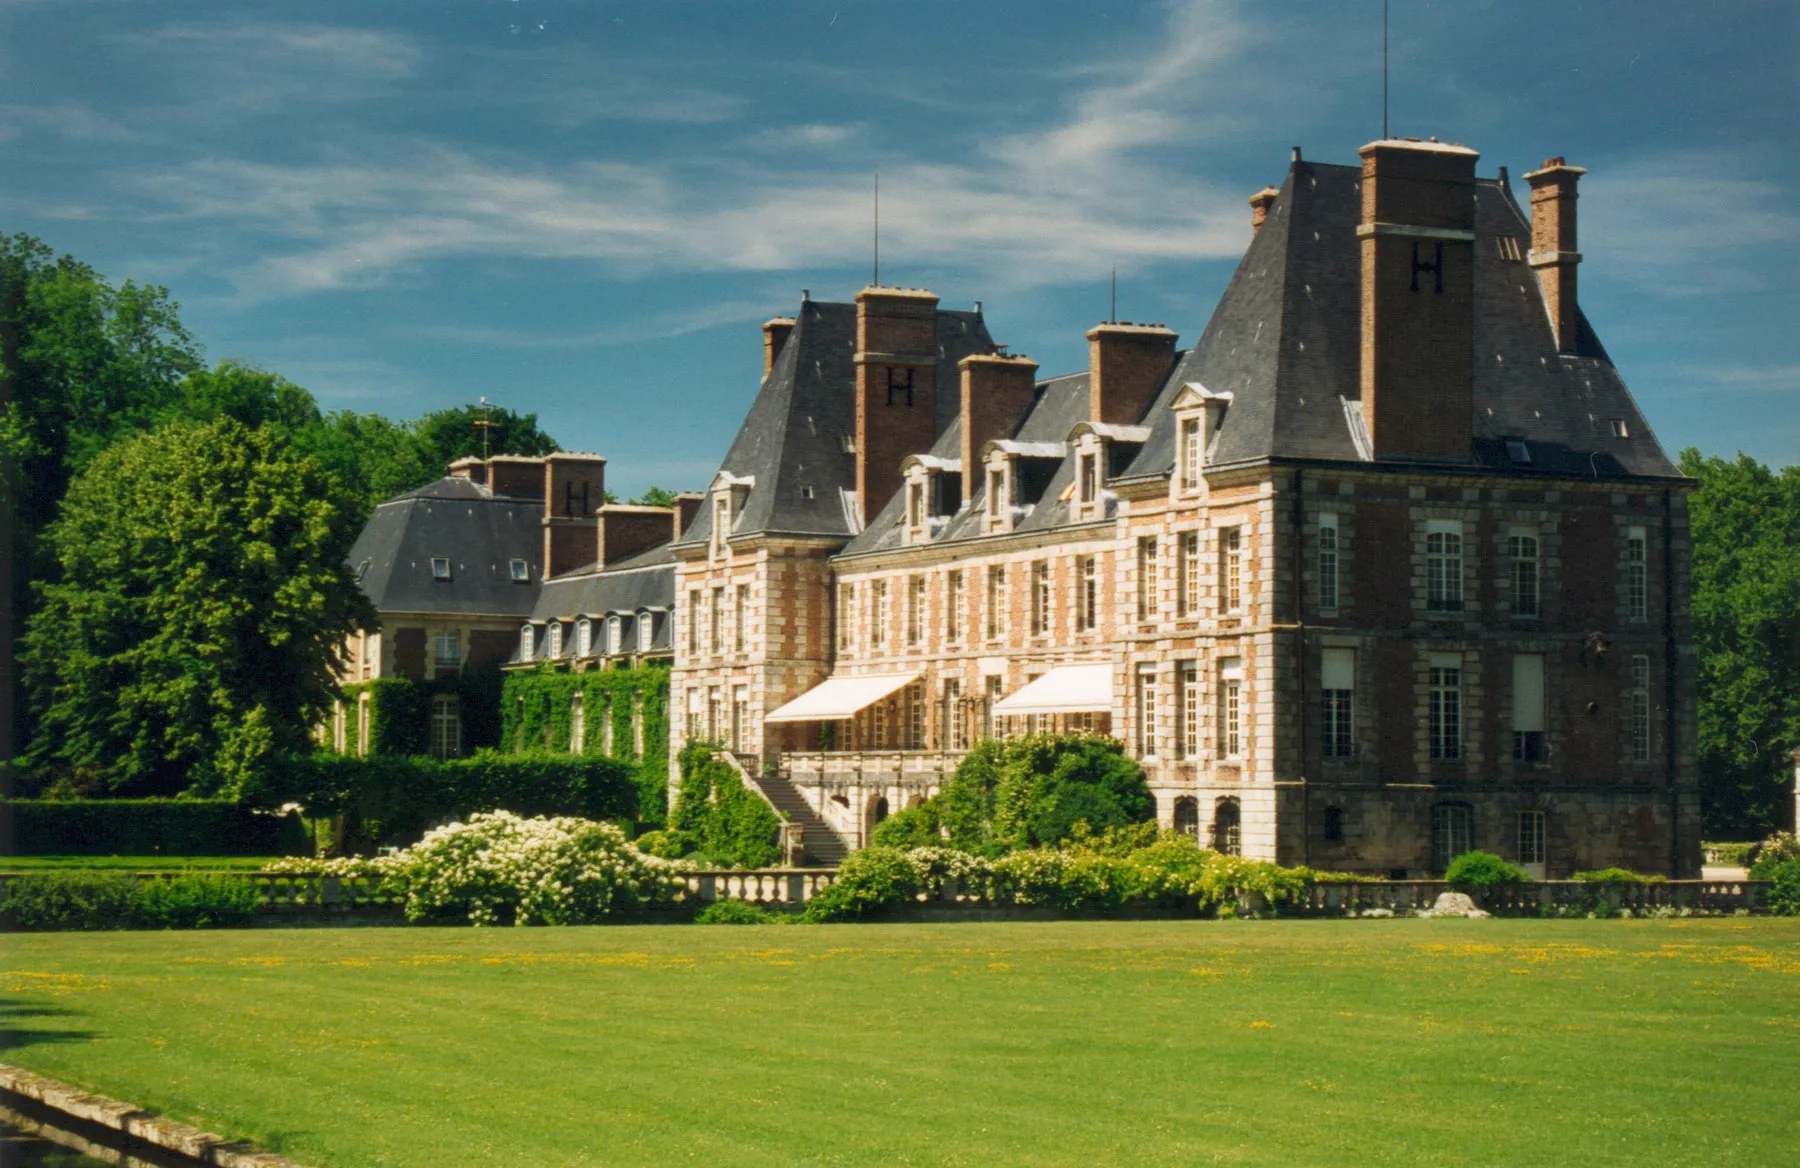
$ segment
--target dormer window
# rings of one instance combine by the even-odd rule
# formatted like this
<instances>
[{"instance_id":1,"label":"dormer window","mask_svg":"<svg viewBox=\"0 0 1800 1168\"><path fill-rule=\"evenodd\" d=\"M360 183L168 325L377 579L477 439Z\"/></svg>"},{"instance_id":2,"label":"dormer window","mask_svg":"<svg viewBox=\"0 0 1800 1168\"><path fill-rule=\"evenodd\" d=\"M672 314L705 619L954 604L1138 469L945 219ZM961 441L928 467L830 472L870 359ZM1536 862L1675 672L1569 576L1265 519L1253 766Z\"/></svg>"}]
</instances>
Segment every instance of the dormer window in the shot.
<instances>
[{"instance_id":1,"label":"dormer window","mask_svg":"<svg viewBox=\"0 0 1800 1168\"><path fill-rule=\"evenodd\" d=\"M533 624L527 623L521 626L518 655L521 661L528 661L533 658L535 651L535 632Z\"/></svg>"},{"instance_id":2,"label":"dormer window","mask_svg":"<svg viewBox=\"0 0 1800 1168\"><path fill-rule=\"evenodd\" d=\"M591 654L592 646L592 626L590 621L586 618L577 621L574 657L585 658Z\"/></svg>"},{"instance_id":3,"label":"dormer window","mask_svg":"<svg viewBox=\"0 0 1800 1168\"><path fill-rule=\"evenodd\" d=\"M1198 488L1203 452L1201 444L1202 422L1197 415L1181 418L1180 426L1181 486L1183 490L1193 491Z\"/></svg>"},{"instance_id":4,"label":"dormer window","mask_svg":"<svg viewBox=\"0 0 1800 1168\"><path fill-rule=\"evenodd\" d=\"M648 653L653 648L654 634L654 614L647 611L639 613L636 621L637 635L637 652L642 653Z\"/></svg>"},{"instance_id":5,"label":"dormer window","mask_svg":"<svg viewBox=\"0 0 1800 1168\"><path fill-rule=\"evenodd\" d=\"M511 581L527 584L530 580L530 569L527 561L523 559L512 559L509 564Z\"/></svg>"},{"instance_id":6,"label":"dormer window","mask_svg":"<svg viewBox=\"0 0 1800 1168\"><path fill-rule=\"evenodd\" d=\"M731 528L731 501L728 495L720 494L714 498L713 527L713 550L715 555L724 555Z\"/></svg>"},{"instance_id":7,"label":"dormer window","mask_svg":"<svg viewBox=\"0 0 1800 1168\"><path fill-rule=\"evenodd\" d=\"M607 626L607 651L609 655L618 655L622 649L623 637L622 632L623 622L621 616L613 616L608 619Z\"/></svg>"},{"instance_id":8,"label":"dormer window","mask_svg":"<svg viewBox=\"0 0 1800 1168\"><path fill-rule=\"evenodd\" d=\"M1078 500L1084 508L1093 504L1098 499L1098 453L1084 453L1080 459Z\"/></svg>"},{"instance_id":9,"label":"dormer window","mask_svg":"<svg viewBox=\"0 0 1800 1168\"><path fill-rule=\"evenodd\" d=\"M987 504L986 508L990 529L997 528L1003 524L1007 516L1008 504L1008 493L1007 474L1003 467L989 468L987 480Z\"/></svg>"},{"instance_id":10,"label":"dormer window","mask_svg":"<svg viewBox=\"0 0 1800 1168\"><path fill-rule=\"evenodd\" d=\"M357 582L361 582L372 562L370 558L365 558L358 563L355 572L355 578Z\"/></svg>"},{"instance_id":11,"label":"dormer window","mask_svg":"<svg viewBox=\"0 0 1800 1168\"><path fill-rule=\"evenodd\" d=\"M451 563L448 557L432 557L430 561L432 576L434 580L447 581L451 579Z\"/></svg>"},{"instance_id":12,"label":"dormer window","mask_svg":"<svg viewBox=\"0 0 1800 1168\"><path fill-rule=\"evenodd\" d=\"M1176 489L1183 493L1197 492L1202 488L1204 470L1213 458L1219 434L1233 398L1231 392L1214 392L1197 382L1187 382L1171 404L1176 420L1177 451L1174 480Z\"/></svg>"},{"instance_id":13,"label":"dormer window","mask_svg":"<svg viewBox=\"0 0 1800 1168\"><path fill-rule=\"evenodd\" d=\"M558 658L562 655L563 641L563 624L559 621L552 621L548 627L548 639L547 656L552 659Z\"/></svg>"},{"instance_id":14,"label":"dormer window","mask_svg":"<svg viewBox=\"0 0 1800 1168\"><path fill-rule=\"evenodd\" d=\"M1528 448L1522 440L1508 439L1505 443L1506 452L1510 461L1516 464L1527 465L1532 461Z\"/></svg>"},{"instance_id":15,"label":"dormer window","mask_svg":"<svg viewBox=\"0 0 1800 1168\"><path fill-rule=\"evenodd\" d=\"M907 503L907 525L914 530L923 528L926 518L926 494L924 481L915 481L908 484Z\"/></svg>"}]
</instances>

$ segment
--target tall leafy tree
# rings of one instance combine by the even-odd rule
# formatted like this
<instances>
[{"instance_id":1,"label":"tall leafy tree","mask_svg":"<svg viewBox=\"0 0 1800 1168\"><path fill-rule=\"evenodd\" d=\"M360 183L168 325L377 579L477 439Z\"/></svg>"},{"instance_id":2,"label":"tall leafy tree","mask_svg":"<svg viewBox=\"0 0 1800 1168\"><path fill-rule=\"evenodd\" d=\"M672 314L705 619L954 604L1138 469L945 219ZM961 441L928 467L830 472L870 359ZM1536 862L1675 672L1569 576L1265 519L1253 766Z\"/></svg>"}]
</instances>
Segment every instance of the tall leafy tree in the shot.
<instances>
[{"instance_id":1,"label":"tall leafy tree","mask_svg":"<svg viewBox=\"0 0 1800 1168\"><path fill-rule=\"evenodd\" d=\"M197 792L252 796L273 759L306 746L309 727L321 720L335 691L331 670L346 636L373 618L344 561L355 530L343 521L338 483L313 460L296 455L272 426L250 429L230 416L202 425L179 423L123 442L97 455L73 483L45 542L61 571L41 585L22 648L27 684L37 708L39 730L28 759L36 773L71 779L78 788L137 795Z\"/></svg>"},{"instance_id":2,"label":"tall leafy tree","mask_svg":"<svg viewBox=\"0 0 1800 1168\"><path fill-rule=\"evenodd\" d=\"M1750 838L1779 825L1789 798L1792 767L1789 751L1800 742L1800 466L1776 471L1742 455L1734 461L1704 456L1691 448L1682 453L1681 469L1699 484L1690 497L1694 623L1699 656L1699 757L1705 827L1715 837Z\"/></svg>"},{"instance_id":3,"label":"tall leafy tree","mask_svg":"<svg viewBox=\"0 0 1800 1168\"><path fill-rule=\"evenodd\" d=\"M433 477L440 475L449 463L459 458L482 455L484 451L484 429L486 433L486 453L493 454L544 455L558 450L556 440L538 427L536 413L519 414L505 408L475 405L451 408L426 414L415 422L413 428L434 471Z\"/></svg>"}]
</instances>

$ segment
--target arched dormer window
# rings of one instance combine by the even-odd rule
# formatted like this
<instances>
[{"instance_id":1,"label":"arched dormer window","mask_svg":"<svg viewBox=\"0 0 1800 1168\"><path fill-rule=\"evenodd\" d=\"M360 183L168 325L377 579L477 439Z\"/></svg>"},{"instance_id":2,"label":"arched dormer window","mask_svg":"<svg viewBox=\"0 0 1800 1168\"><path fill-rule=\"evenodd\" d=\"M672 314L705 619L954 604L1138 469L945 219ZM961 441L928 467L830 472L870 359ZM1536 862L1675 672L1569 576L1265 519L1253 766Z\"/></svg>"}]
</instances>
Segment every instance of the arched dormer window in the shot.
<instances>
[{"instance_id":1,"label":"arched dormer window","mask_svg":"<svg viewBox=\"0 0 1800 1168\"><path fill-rule=\"evenodd\" d=\"M590 656L592 652L592 626L590 620L583 618L576 623L575 645L574 656L578 658L584 658Z\"/></svg>"},{"instance_id":2,"label":"arched dormer window","mask_svg":"<svg viewBox=\"0 0 1800 1168\"><path fill-rule=\"evenodd\" d=\"M614 615L608 618L607 627L607 643L606 650L609 655L617 655L622 651L623 643L623 617Z\"/></svg>"},{"instance_id":3,"label":"arched dormer window","mask_svg":"<svg viewBox=\"0 0 1800 1168\"><path fill-rule=\"evenodd\" d=\"M639 613L636 620L637 632L637 653L647 653L652 650L654 643L654 613L647 610Z\"/></svg>"},{"instance_id":4,"label":"arched dormer window","mask_svg":"<svg viewBox=\"0 0 1800 1168\"><path fill-rule=\"evenodd\" d=\"M1210 463L1220 430L1233 398L1232 392L1213 392L1198 382L1187 382L1178 394L1171 407L1176 427L1176 456L1172 484L1175 494L1191 495L1201 491L1203 470Z\"/></svg>"},{"instance_id":5,"label":"arched dormer window","mask_svg":"<svg viewBox=\"0 0 1800 1168\"><path fill-rule=\"evenodd\" d=\"M552 659L558 658L562 655L563 645L563 626L561 621L552 621L548 626L548 637L547 656Z\"/></svg>"},{"instance_id":6,"label":"arched dormer window","mask_svg":"<svg viewBox=\"0 0 1800 1168\"><path fill-rule=\"evenodd\" d=\"M521 626L518 655L521 661L528 661L534 658L535 650L535 630L533 624L527 623Z\"/></svg>"}]
</instances>

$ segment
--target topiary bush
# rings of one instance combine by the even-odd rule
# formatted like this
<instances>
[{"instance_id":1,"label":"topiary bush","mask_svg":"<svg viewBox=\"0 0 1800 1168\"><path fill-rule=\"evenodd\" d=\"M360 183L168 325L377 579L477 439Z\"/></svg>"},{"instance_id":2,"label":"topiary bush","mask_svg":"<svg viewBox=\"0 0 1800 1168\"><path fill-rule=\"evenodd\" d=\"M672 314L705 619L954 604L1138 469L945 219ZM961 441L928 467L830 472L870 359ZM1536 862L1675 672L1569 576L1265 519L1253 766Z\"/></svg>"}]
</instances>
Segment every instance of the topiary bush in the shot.
<instances>
[{"instance_id":1,"label":"topiary bush","mask_svg":"<svg viewBox=\"0 0 1800 1168\"><path fill-rule=\"evenodd\" d=\"M1586 883L1604 884L1608 883L1654 885L1667 883L1667 877L1660 875L1645 875L1623 867L1614 866L1604 869L1575 872L1572 876L1573 880Z\"/></svg>"},{"instance_id":2,"label":"topiary bush","mask_svg":"<svg viewBox=\"0 0 1800 1168\"><path fill-rule=\"evenodd\" d=\"M1478 892L1487 889L1524 883L1526 878L1522 870L1494 854L1479 850L1473 850L1457 856L1450 863L1445 874L1445 881L1460 890Z\"/></svg>"},{"instance_id":3,"label":"topiary bush","mask_svg":"<svg viewBox=\"0 0 1800 1168\"><path fill-rule=\"evenodd\" d=\"M0 903L0 916L9 928L26 931L107 930L130 928L139 925L141 897L138 879L130 875L87 872L51 872L15 876Z\"/></svg>"},{"instance_id":4,"label":"topiary bush","mask_svg":"<svg viewBox=\"0 0 1800 1168\"><path fill-rule=\"evenodd\" d=\"M696 924L773 924L784 923L792 919L785 914L778 914L762 907L738 900L725 899L715 901L699 912L694 919Z\"/></svg>"},{"instance_id":5,"label":"topiary bush","mask_svg":"<svg viewBox=\"0 0 1800 1168\"><path fill-rule=\"evenodd\" d=\"M838 868L834 882L807 901L805 916L808 921L834 921L864 919L884 914L899 905L916 900L925 885L920 866L904 851L886 847L868 847L850 854Z\"/></svg>"}]
</instances>

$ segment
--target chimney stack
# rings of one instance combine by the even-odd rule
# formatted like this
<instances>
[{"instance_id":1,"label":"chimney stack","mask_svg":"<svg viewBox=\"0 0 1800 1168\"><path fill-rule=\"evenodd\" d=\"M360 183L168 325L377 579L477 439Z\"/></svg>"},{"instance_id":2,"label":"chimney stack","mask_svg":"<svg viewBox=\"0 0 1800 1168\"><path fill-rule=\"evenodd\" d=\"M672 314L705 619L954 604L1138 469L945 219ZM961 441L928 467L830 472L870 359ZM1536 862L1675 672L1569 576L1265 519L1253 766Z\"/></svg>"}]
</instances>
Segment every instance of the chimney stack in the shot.
<instances>
[{"instance_id":1,"label":"chimney stack","mask_svg":"<svg viewBox=\"0 0 1800 1168\"><path fill-rule=\"evenodd\" d=\"M673 529L672 539L678 540L693 522L704 502L704 494L697 492L683 492L676 495L674 500Z\"/></svg>"},{"instance_id":2,"label":"chimney stack","mask_svg":"<svg viewBox=\"0 0 1800 1168\"><path fill-rule=\"evenodd\" d=\"M1362 147L1361 290L1360 388L1364 422L1377 458L1468 461L1472 447L1474 168L1479 153L1460 145L1388 138Z\"/></svg>"},{"instance_id":3,"label":"chimney stack","mask_svg":"<svg viewBox=\"0 0 1800 1168\"><path fill-rule=\"evenodd\" d=\"M763 341L763 376L766 380L797 323L794 318L777 317L767 321L762 325Z\"/></svg>"},{"instance_id":4,"label":"chimney stack","mask_svg":"<svg viewBox=\"0 0 1800 1168\"><path fill-rule=\"evenodd\" d=\"M1174 365L1175 346L1178 334L1162 325L1141 325L1128 322L1109 322L1098 325L1085 334L1090 346L1089 386L1089 420L1102 423L1134 425L1140 422Z\"/></svg>"},{"instance_id":5,"label":"chimney stack","mask_svg":"<svg viewBox=\"0 0 1800 1168\"><path fill-rule=\"evenodd\" d=\"M598 534L594 517L605 503L604 472L606 460L598 455L555 452L539 460L542 469L543 513L543 573L552 576L590 564L598 558Z\"/></svg>"},{"instance_id":6,"label":"chimney stack","mask_svg":"<svg viewBox=\"0 0 1800 1168\"><path fill-rule=\"evenodd\" d=\"M450 463L447 468L447 476L467 479L479 484L486 485L487 477L487 467L482 459L472 456L466 456Z\"/></svg>"},{"instance_id":7,"label":"chimney stack","mask_svg":"<svg viewBox=\"0 0 1800 1168\"><path fill-rule=\"evenodd\" d=\"M1542 168L1524 176L1530 187L1532 241L1528 262L1537 272L1559 351L1568 355L1576 352L1578 311L1577 292L1577 266L1583 258L1577 249L1576 216L1577 182L1586 169L1566 165L1562 156L1546 160Z\"/></svg>"},{"instance_id":8,"label":"chimney stack","mask_svg":"<svg viewBox=\"0 0 1800 1168\"><path fill-rule=\"evenodd\" d=\"M865 519L874 516L901 485L900 461L908 454L928 452L936 439L937 296L925 290L870 286L857 293L855 477L858 504Z\"/></svg>"},{"instance_id":9,"label":"chimney stack","mask_svg":"<svg viewBox=\"0 0 1800 1168\"><path fill-rule=\"evenodd\" d=\"M603 568L670 541L670 530L674 523L675 508L632 504L607 504L600 508L595 522L597 553L595 558Z\"/></svg>"},{"instance_id":10,"label":"chimney stack","mask_svg":"<svg viewBox=\"0 0 1800 1168\"><path fill-rule=\"evenodd\" d=\"M988 441L1007 438L1034 400L1037 363L1022 355L974 354L959 361L960 380L961 460L962 500L971 499L982 482L981 451Z\"/></svg>"},{"instance_id":11,"label":"chimney stack","mask_svg":"<svg viewBox=\"0 0 1800 1168\"><path fill-rule=\"evenodd\" d=\"M1275 187L1266 186L1248 198L1252 211L1252 222L1253 234L1259 231L1266 219L1270 208L1277 199L1279 192Z\"/></svg>"}]
</instances>

